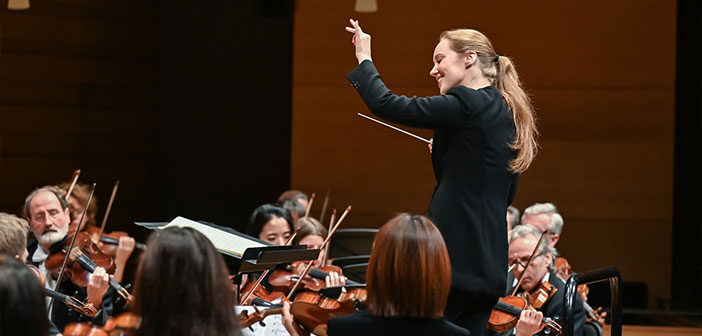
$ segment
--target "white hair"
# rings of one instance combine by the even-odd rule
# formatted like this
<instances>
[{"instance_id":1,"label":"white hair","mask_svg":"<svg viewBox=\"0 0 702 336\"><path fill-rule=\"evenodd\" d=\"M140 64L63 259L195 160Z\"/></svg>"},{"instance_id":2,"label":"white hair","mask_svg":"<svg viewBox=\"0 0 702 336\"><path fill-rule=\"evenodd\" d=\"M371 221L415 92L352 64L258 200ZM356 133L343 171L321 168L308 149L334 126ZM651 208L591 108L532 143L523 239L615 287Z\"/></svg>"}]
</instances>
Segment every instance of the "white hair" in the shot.
<instances>
[{"instance_id":1,"label":"white hair","mask_svg":"<svg viewBox=\"0 0 702 336\"><path fill-rule=\"evenodd\" d=\"M536 203L531 206L525 209L522 218L522 222L526 215L550 214L551 220L549 226L549 231L554 234L560 235L562 231L564 223L563 218L558 212L556 206L552 203Z\"/></svg>"},{"instance_id":2,"label":"white hair","mask_svg":"<svg viewBox=\"0 0 702 336\"><path fill-rule=\"evenodd\" d=\"M519 225L510 230L508 234L508 240L509 244L510 244L517 239L532 236L537 240L541 237L542 233L539 229L531 225ZM552 262L549 266L549 270L553 270L553 262L557 255L556 249L548 245L548 239L543 239L540 244L538 249L536 255L551 253L552 257Z\"/></svg>"}]
</instances>

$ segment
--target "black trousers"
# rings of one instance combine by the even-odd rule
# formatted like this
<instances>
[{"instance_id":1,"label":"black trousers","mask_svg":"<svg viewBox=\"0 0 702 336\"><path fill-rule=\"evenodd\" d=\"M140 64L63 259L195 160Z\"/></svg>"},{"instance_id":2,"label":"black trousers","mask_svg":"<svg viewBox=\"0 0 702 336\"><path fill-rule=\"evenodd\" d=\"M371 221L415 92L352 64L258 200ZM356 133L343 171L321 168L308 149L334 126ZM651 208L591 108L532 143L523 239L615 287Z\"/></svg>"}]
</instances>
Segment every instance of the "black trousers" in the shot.
<instances>
[{"instance_id":1,"label":"black trousers","mask_svg":"<svg viewBox=\"0 0 702 336\"><path fill-rule=\"evenodd\" d=\"M444 315L446 319L470 331L472 336L478 336L487 334L487 323L492 310L499 298L471 293L455 288L451 288L448 299Z\"/></svg>"}]
</instances>

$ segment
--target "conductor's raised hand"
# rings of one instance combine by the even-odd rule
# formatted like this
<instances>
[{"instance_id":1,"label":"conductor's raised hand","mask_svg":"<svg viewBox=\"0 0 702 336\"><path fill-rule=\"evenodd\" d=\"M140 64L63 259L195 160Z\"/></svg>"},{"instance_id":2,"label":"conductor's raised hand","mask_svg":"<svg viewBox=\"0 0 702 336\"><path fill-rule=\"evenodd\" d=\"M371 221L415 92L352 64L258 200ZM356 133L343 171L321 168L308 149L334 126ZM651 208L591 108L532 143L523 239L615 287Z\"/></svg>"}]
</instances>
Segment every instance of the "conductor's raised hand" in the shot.
<instances>
[{"instance_id":1,"label":"conductor's raised hand","mask_svg":"<svg viewBox=\"0 0 702 336\"><path fill-rule=\"evenodd\" d=\"M359 64L365 60L371 60L371 36L368 34L363 32L357 20L350 19L351 27L345 27L346 31L354 34L352 38L352 42L355 47L355 55L357 59Z\"/></svg>"}]
</instances>

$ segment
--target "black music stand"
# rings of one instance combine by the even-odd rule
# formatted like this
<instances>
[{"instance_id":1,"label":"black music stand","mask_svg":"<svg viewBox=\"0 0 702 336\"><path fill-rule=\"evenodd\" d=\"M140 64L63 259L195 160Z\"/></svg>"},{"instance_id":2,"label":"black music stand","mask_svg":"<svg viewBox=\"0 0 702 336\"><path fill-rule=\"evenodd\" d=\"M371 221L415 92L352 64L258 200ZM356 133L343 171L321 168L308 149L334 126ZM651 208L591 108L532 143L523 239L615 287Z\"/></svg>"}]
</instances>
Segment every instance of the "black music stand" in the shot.
<instances>
[{"instance_id":1,"label":"black music stand","mask_svg":"<svg viewBox=\"0 0 702 336\"><path fill-rule=\"evenodd\" d=\"M219 249L218 250L223 256L229 270L230 274L251 273L274 269L278 264L287 263L300 260L316 260L320 252L320 249L307 249L307 245L275 246L255 238L241 233L231 228L222 226L207 222L198 221L197 223L238 236L244 239L267 246L247 248L240 257L230 252ZM170 223L168 222L134 222L134 224L153 230L159 230Z\"/></svg>"}]
</instances>

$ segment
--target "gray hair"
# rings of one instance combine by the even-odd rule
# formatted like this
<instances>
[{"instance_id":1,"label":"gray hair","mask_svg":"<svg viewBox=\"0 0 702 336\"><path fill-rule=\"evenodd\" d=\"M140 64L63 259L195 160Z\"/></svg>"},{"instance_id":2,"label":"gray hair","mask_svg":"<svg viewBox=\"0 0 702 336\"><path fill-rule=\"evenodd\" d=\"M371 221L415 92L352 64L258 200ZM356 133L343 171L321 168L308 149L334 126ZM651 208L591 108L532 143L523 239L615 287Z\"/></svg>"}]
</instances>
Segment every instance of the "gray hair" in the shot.
<instances>
[{"instance_id":1,"label":"gray hair","mask_svg":"<svg viewBox=\"0 0 702 336\"><path fill-rule=\"evenodd\" d=\"M563 218L558 212L556 206L552 203L536 203L531 206L525 209L522 218L523 221L526 215L530 215L547 214L551 215L551 221L549 225L549 230L551 233L560 235L562 231L564 223Z\"/></svg>"},{"instance_id":2,"label":"gray hair","mask_svg":"<svg viewBox=\"0 0 702 336\"><path fill-rule=\"evenodd\" d=\"M5 213L0 213L0 253L10 254L12 256L21 256L26 248L27 236L29 226L26 220L20 218L14 215Z\"/></svg>"},{"instance_id":3,"label":"gray hair","mask_svg":"<svg viewBox=\"0 0 702 336\"><path fill-rule=\"evenodd\" d=\"M529 225L519 225L510 230L508 234L508 243L510 244L517 239L526 237L530 236L534 236L537 240L541 237L542 233L539 229L533 226ZM548 245L548 239L543 239L537 250L536 255L551 253L552 257L551 265L549 265L549 271L553 271L553 261L557 255L556 249Z\"/></svg>"},{"instance_id":4,"label":"gray hair","mask_svg":"<svg viewBox=\"0 0 702 336\"><path fill-rule=\"evenodd\" d=\"M43 191L48 191L54 194L57 198L61 206L64 211L69 207L64 195L66 193L62 190L53 186L43 186L45 187L38 188L34 190L29 194L25 200L23 211L26 218L31 218L30 208L30 204L34 197L39 193Z\"/></svg>"},{"instance_id":5,"label":"gray hair","mask_svg":"<svg viewBox=\"0 0 702 336\"><path fill-rule=\"evenodd\" d=\"M510 205L507 209L508 217L509 215L509 220L513 228L514 227L520 224L520 214L519 210L515 207Z\"/></svg>"}]
</instances>

